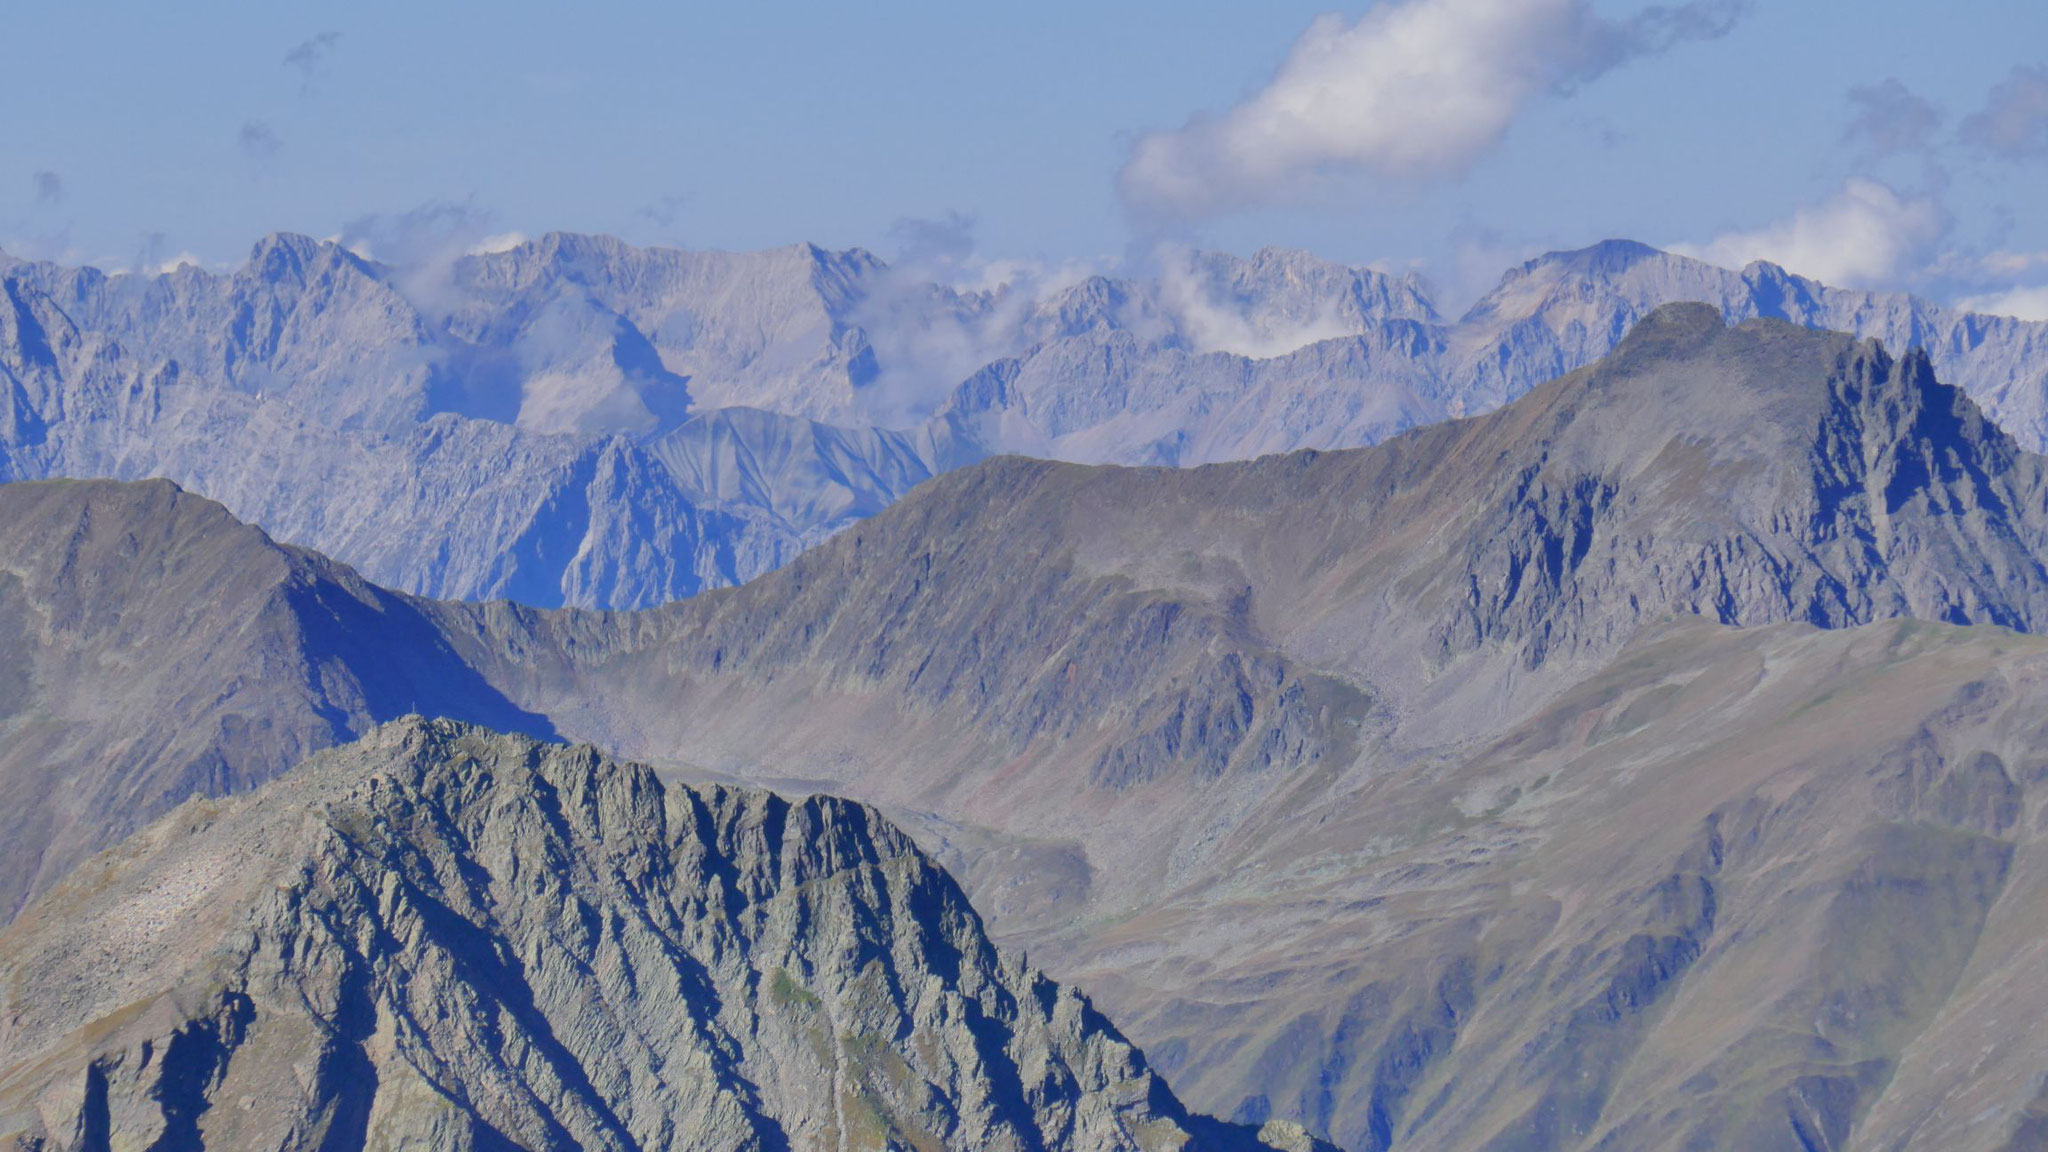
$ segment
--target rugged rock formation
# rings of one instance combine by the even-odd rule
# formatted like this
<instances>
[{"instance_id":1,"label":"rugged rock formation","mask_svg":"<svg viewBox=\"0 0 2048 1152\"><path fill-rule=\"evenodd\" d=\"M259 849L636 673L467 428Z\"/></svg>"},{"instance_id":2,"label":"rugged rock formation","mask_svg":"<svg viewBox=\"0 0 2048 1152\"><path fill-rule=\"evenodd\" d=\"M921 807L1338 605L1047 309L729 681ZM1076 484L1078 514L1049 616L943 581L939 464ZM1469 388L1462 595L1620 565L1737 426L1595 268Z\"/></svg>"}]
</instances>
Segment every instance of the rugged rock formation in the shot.
<instances>
[{"instance_id":1,"label":"rugged rock formation","mask_svg":"<svg viewBox=\"0 0 2048 1152\"><path fill-rule=\"evenodd\" d=\"M1305 1133L1277 1124L1266 1135L1191 1115L1088 1001L993 947L953 882L870 810L829 798L792 803L761 792L662 785L650 771L578 750L414 718L315 758L287 780L233 802L189 804L84 870L0 935L0 1139L17 1148L719 1148L1310 1149Z\"/></svg>"}]
</instances>

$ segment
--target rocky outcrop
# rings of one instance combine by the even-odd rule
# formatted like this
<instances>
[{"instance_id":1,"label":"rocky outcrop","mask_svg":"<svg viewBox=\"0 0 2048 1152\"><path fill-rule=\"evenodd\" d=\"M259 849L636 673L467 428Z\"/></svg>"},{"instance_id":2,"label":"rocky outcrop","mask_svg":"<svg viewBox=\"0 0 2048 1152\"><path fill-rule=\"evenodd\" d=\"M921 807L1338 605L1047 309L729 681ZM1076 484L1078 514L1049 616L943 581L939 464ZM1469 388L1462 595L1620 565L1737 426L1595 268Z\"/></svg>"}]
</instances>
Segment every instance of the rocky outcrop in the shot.
<instances>
[{"instance_id":1,"label":"rocky outcrop","mask_svg":"<svg viewBox=\"0 0 2048 1152\"><path fill-rule=\"evenodd\" d=\"M793 803L756 791L662 785L648 769L455 724L409 720L311 760L288 781L236 801L190 804L86 869L0 935L0 1139L17 1148L790 1148L1240 1149L1275 1148L1248 1130L1189 1115L1137 1052L1082 997L994 948L954 883L869 809L824 797ZM1318 1147L1296 1128L1271 1127L1279 1147Z\"/></svg>"}]
</instances>

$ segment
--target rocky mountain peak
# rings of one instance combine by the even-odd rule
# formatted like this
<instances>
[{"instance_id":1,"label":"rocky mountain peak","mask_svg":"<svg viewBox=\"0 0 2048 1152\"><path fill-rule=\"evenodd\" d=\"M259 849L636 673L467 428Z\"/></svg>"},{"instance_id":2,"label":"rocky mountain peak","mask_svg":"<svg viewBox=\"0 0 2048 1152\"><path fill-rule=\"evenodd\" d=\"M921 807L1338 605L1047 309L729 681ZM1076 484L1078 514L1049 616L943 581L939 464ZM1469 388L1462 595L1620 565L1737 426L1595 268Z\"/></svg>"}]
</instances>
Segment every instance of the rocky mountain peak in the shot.
<instances>
[{"instance_id":1,"label":"rocky mountain peak","mask_svg":"<svg viewBox=\"0 0 2048 1152\"><path fill-rule=\"evenodd\" d=\"M307 270L322 259L338 254L354 260L353 256L335 245L302 234L279 232L265 236L253 246L243 270L253 278L267 282L303 279Z\"/></svg>"},{"instance_id":2,"label":"rocky mountain peak","mask_svg":"<svg viewBox=\"0 0 2048 1152\"><path fill-rule=\"evenodd\" d=\"M17 1148L192 1147L702 1148L708 1149L917 1147L1306 1152L1319 1146L1297 1127L1273 1125L1271 1137L1188 1113L1135 1049L1081 996L995 948L955 883L869 808L825 797L793 802L756 790L665 785L648 769L573 749L414 716L308 761L286 781L236 801L189 805L83 870L58 896L0 933L0 1138Z\"/></svg>"}]
</instances>

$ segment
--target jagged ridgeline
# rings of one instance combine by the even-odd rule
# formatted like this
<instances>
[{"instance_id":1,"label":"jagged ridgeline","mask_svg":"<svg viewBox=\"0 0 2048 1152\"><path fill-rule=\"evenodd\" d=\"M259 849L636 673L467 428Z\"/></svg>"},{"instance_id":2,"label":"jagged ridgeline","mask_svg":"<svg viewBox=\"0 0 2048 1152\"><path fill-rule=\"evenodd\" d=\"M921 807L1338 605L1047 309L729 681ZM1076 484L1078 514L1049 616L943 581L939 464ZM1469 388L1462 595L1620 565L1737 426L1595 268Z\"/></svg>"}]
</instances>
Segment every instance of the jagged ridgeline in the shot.
<instances>
[{"instance_id":1,"label":"jagged ridgeline","mask_svg":"<svg viewBox=\"0 0 2048 1152\"><path fill-rule=\"evenodd\" d=\"M576 749L415 717L314 758L287 778L242 799L192 802L84 868L0 935L0 1142L18 1150L435 1148L440 1149L1215 1149L1308 1152L1321 1146L1287 1124L1255 1131L1190 1115L1129 1043L1081 996L993 947L955 884L873 811L828 797L792 802L760 791L662 784L651 771Z\"/></svg>"},{"instance_id":2,"label":"jagged ridgeline","mask_svg":"<svg viewBox=\"0 0 2048 1152\"><path fill-rule=\"evenodd\" d=\"M125 275L0 259L0 478L167 476L286 541L320 549L389 587L427 596L616 608L644 607L765 573L936 475L1001 452L1087 463L1194 465L1288 451L1363 446L1436 419L1484 412L1607 353L1635 321L1667 301L1708 300L1730 320L1769 316L1926 349L1948 382L1964 387L2030 449L2048 446L2048 326L1954 312L1912 298L1833 290L1759 263L1738 274L1622 241L1529 261L1457 321L1439 315L1420 282L1270 249L1248 259L1193 253L1145 280L1099 277L972 292L924 282L863 252L832 253L807 245L749 254L638 249L607 238L557 234L434 269L392 268L303 236L270 236L237 271Z\"/></svg>"}]
</instances>

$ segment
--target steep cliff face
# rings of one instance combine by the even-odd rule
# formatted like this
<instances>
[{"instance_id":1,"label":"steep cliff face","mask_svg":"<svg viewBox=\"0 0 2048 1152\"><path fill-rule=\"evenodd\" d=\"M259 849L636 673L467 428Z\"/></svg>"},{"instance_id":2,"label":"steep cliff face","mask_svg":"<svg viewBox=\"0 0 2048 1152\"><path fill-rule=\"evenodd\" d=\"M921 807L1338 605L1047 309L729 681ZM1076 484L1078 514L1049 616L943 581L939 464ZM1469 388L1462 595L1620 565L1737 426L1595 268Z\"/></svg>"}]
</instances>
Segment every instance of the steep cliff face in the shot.
<instances>
[{"instance_id":1,"label":"steep cliff face","mask_svg":"<svg viewBox=\"0 0 2048 1152\"><path fill-rule=\"evenodd\" d=\"M662 785L647 769L455 724L407 720L316 758L282 783L236 801L190 804L86 869L0 936L0 1136L18 1148L792 1148L1237 1149L1274 1148L1247 1130L1189 1115L1136 1051L1080 996L992 947L954 883L868 809L824 798L794 804L761 792ZM1273 1126L1277 1146L1311 1147L1301 1131Z\"/></svg>"}]
</instances>

